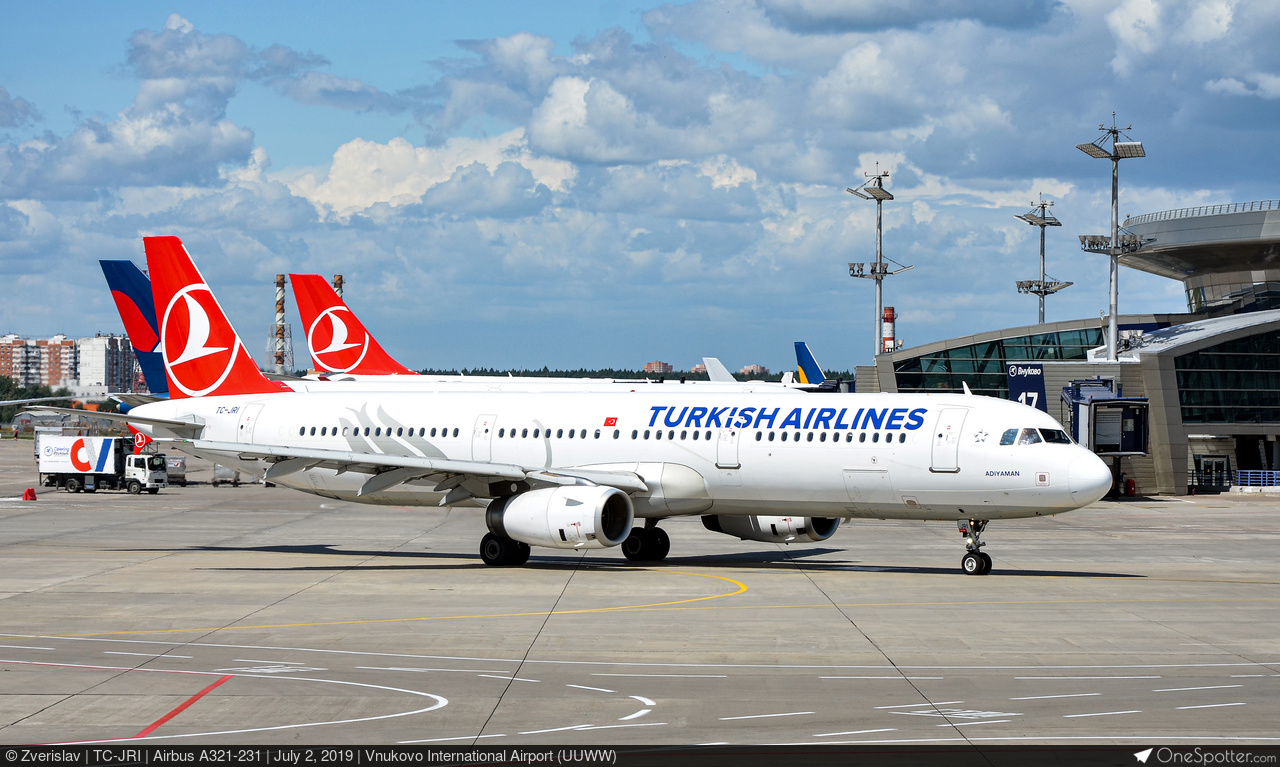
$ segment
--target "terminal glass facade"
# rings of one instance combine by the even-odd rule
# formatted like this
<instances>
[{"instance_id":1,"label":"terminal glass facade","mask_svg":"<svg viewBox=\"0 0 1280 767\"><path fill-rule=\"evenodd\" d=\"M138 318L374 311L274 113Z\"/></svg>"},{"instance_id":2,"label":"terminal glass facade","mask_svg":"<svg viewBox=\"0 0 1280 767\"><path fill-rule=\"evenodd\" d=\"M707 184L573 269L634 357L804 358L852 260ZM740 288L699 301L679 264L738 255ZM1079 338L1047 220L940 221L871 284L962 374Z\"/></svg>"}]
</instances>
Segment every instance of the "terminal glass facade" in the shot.
<instances>
[{"instance_id":1,"label":"terminal glass facade","mask_svg":"<svg viewBox=\"0 0 1280 767\"><path fill-rule=\"evenodd\" d=\"M1226 342L1178 357L1175 361L1180 404L1183 423L1280 423L1280 331L1273 331Z\"/></svg>"},{"instance_id":2,"label":"terminal glass facade","mask_svg":"<svg viewBox=\"0 0 1280 767\"><path fill-rule=\"evenodd\" d=\"M1280 308L1280 282L1268 281L1244 284L1234 283L1193 286L1185 289L1189 311L1193 313L1204 312L1223 306L1238 304L1236 311L1262 311Z\"/></svg>"},{"instance_id":3,"label":"terminal glass facade","mask_svg":"<svg viewBox=\"0 0 1280 767\"><path fill-rule=\"evenodd\" d=\"M894 364L898 391L906 393L945 392L961 392L966 382L974 393L989 396L1007 397L1006 363L1026 361L1082 361L1087 359L1088 350L1103 345L1103 331L1100 327L1043 333L1000 339L937 351L898 361Z\"/></svg>"}]
</instances>

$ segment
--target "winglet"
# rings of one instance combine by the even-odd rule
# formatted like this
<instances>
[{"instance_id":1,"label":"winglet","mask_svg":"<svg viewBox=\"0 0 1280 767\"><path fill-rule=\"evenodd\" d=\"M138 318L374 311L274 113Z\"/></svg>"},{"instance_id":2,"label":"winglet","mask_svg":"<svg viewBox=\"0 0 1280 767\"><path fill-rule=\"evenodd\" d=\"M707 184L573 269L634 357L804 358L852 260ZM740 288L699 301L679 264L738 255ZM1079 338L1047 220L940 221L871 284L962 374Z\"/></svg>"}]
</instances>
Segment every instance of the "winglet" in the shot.
<instances>
[{"instance_id":1,"label":"winglet","mask_svg":"<svg viewBox=\"0 0 1280 767\"><path fill-rule=\"evenodd\" d=\"M963 391L966 396L973 396L972 392L968 386L967 382L963 381L962 382Z\"/></svg>"},{"instance_id":2,"label":"winglet","mask_svg":"<svg viewBox=\"0 0 1280 767\"><path fill-rule=\"evenodd\" d=\"M100 260L100 265L107 281L120 317L150 393L164 396L168 395L168 384L161 352L159 348L159 331L150 282L146 276L131 260Z\"/></svg>"},{"instance_id":3,"label":"winglet","mask_svg":"<svg viewBox=\"0 0 1280 767\"><path fill-rule=\"evenodd\" d=\"M286 392L291 390L282 383L269 381L260 371L178 237L144 237L148 268L151 277L154 306L159 319L160 342L171 398Z\"/></svg>"},{"instance_id":4,"label":"winglet","mask_svg":"<svg viewBox=\"0 0 1280 767\"><path fill-rule=\"evenodd\" d=\"M805 342L799 341L794 344L798 367L798 377L800 383L814 385L823 383L826 378Z\"/></svg>"},{"instance_id":5,"label":"winglet","mask_svg":"<svg viewBox=\"0 0 1280 767\"><path fill-rule=\"evenodd\" d=\"M385 351L321 275L289 274L302 325L306 329L308 346L313 364L318 371L364 375L416 375L416 373L397 362Z\"/></svg>"}]
</instances>

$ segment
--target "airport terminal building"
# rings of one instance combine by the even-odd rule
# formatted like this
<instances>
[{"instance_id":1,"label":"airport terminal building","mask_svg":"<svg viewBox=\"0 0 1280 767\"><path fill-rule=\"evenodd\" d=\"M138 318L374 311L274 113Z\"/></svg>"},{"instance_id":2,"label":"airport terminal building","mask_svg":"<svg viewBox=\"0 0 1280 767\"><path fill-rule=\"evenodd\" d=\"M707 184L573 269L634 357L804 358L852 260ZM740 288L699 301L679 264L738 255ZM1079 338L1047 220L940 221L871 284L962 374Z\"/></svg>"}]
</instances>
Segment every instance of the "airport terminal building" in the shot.
<instances>
[{"instance_id":1,"label":"airport terminal building","mask_svg":"<svg viewBox=\"0 0 1280 767\"><path fill-rule=\"evenodd\" d=\"M1120 258L1123 265L1183 281L1188 304L1185 314L1120 315L1121 342L1117 361L1106 360L1104 319L1092 318L997 330L879 354L873 366L858 367L856 387L859 392L961 392L966 384L975 394L1008 397L1010 365L1033 365L1043 371L1046 410L1065 424L1071 421L1073 407L1059 395L1074 381L1101 378L1126 397L1147 397L1149 454L1122 457L1121 468L1142 494L1180 494L1195 488L1216 490L1231 484L1280 484L1280 200L1165 211L1126 219L1123 230L1138 247Z\"/></svg>"}]
</instances>

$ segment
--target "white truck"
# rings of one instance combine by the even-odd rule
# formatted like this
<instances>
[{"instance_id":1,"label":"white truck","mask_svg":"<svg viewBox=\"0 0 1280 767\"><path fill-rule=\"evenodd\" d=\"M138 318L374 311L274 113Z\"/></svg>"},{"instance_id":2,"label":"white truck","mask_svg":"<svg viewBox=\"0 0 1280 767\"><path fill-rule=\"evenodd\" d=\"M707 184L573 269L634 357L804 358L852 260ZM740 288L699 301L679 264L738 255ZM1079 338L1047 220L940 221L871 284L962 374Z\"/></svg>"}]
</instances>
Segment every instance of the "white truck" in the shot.
<instances>
[{"instance_id":1,"label":"white truck","mask_svg":"<svg viewBox=\"0 0 1280 767\"><path fill-rule=\"evenodd\" d=\"M161 454L132 454L132 440L115 437L82 437L39 434L36 443L36 452L40 476L40 484L45 487L61 487L70 492L93 492L99 489L126 490L133 495L145 490L153 495L168 484L165 457Z\"/></svg>"}]
</instances>

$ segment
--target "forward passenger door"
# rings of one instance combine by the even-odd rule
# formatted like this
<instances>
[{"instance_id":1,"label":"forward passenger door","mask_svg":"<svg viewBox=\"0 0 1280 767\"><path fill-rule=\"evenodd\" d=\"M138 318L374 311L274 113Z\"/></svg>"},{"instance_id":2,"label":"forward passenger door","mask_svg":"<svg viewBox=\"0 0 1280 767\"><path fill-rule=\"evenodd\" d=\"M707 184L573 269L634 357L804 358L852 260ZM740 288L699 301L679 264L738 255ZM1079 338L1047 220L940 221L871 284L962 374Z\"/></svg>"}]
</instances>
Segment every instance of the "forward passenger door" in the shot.
<instances>
[{"instance_id":1,"label":"forward passenger door","mask_svg":"<svg viewBox=\"0 0 1280 767\"><path fill-rule=\"evenodd\" d=\"M932 449L931 472L953 473L959 471L958 460L958 449L962 425L967 414L967 408L946 408L941 411L935 425Z\"/></svg>"}]
</instances>

